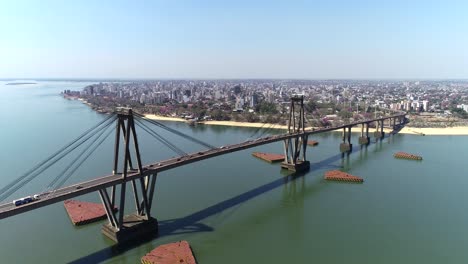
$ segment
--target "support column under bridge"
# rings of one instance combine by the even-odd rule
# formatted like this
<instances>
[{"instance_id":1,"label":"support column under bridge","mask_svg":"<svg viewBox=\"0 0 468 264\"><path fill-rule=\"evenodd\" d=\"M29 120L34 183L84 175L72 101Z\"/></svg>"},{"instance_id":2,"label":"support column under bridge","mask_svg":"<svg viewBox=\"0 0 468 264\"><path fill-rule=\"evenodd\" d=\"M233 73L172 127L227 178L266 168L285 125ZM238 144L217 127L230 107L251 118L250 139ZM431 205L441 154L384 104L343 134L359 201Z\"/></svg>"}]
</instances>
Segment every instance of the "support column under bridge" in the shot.
<instances>
[{"instance_id":1,"label":"support column under bridge","mask_svg":"<svg viewBox=\"0 0 468 264\"><path fill-rule=\"evenodd\" d=\"M342 142L340 145L340 152L344 153L345 152L351 152L352 150L351 135L351 131L352 127L350 126L346 126L348 127L343 127L342 138Z\"/></svg>"},{"instance_id":2,"label":"support column under bridge","mask_svg":"<svg viewBox=\"0 0 468 264\"><path fill-rule=\"evenodd\" d=\"M149 175L130 182L136 211L128 215L125 215L127 193L126 192L127 183L126 179L129 172L135 172L142 173L142 166L137 136L136 133L132 109L122 108L117 111L118 116L116 128L113 174L121 176L120 190L117 190L117 186L110 187L110 191L106 188L98 190L107 215L108 223L103 226L102 230L103 234L116 242L123 242L128 240L139 239L146 237L156 236L158 232L158 223L156 219L151 216L151 209L157 174ZM119 158L123 155L121 169L119 172ZM120 153L120 144L122 138L123 140L123 153ZM130 145L133 145L134 151L131 151ZM136 168L134 168L134 161L136 161ZM118 206L118 213L114 210Z\"/></svg>"},{"instance_id":3,"label":"support column under bridge","mask_svg":"<svg viewBox=\"0 0 468 264\"><path fill-rule=\"evenodd\" d=\"M385 134L384 129L384 119L380 120L376 120L376 129L374 133L374 137L377 139L383 139Z\"/></svg>"},{"instance_id":4,"label":"support column under bridge","mask_svg":"<svg viewBox=\"0 0 468 264\"><path fill-rule=\"evenodd\" d=\"M361 134L359 138L359 144L364 145L368 145L370 143L369 132L369 123L362 123L361 126Z\"/></svg>"},{"instance_id":5,"label":"support column under bridge","mask_svg":"<svg viewBox=\"0 0 468 264\"><path fill-rule=\"evenodd\" d=\"M304 100L304 95L293 95L291 98L288 126L288 133L297 135L295 136L284 140L284 149L285 159L280 166L284 169L287 169L295 172L306 171L310 169L310 162L306 160L306 155L308 136L305 132L305 123Z\"/></svg>"}]
</instances>

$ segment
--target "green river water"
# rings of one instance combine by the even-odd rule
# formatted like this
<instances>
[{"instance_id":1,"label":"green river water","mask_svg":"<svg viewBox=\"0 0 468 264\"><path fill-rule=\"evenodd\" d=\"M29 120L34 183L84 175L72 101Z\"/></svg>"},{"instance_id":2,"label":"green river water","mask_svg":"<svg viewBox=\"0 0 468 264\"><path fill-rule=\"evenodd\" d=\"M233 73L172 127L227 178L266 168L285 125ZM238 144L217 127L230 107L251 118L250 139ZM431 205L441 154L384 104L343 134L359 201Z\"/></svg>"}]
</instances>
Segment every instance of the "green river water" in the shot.
<instances>
[{"instance_id":1,"label":"green river water","mask_svg":"<svg viewBox=\"0 0 468 264\"><path fill-rule=\"evenodd\" d=\"M160 238L128 248L118 248L100 232L103 221L94 224L78 227L72 225L61 203L56 204L9 218L0 220L0 263L140 263L140 258L160 244L183 240L189 241L199 264L259 263L468 263L468 205L468 177L465 157L468 144L468 136L433 136L395 135L361 149L357 142L357 135L352 137L354 149L351 155L343 157L339 154L340 133L327 133L311 137L321 143L316 147L309 147L307 153L312 169L304 175L288 175L280 170L279 164L270 164L251 157L251 151L258 151L282 153L282 143L275 143L210 159L161 173L158 177L152 211L160 222ZM7 85L3 80L0 84L0 188L4 186L95 124L107 117L92 110L81 102L62 98L59 93L65 89L77 90L88 84L81 82L39 82L33 85ZM213 126L201 126L191 127L184 123L167 122L166 125L216 146L247 140L256 129ZM112 173L112 135L66 184L71 184ZM139 136L144 164L172 157L174 153L141 132ZM7 200L44 191L48 184L67 163L61 163L22 188ZM328 182L323 179L324 171L339 169L364 178L364 184ZM160 132L186 152L201 150L203 148L176 136ZM425 158L420 162L392 158L397 150L420 154ZM100 201L97 192L78 198L87 201ZM134 208L129 196L128 208L130 212Z\"/></svg>"}]
</instances>

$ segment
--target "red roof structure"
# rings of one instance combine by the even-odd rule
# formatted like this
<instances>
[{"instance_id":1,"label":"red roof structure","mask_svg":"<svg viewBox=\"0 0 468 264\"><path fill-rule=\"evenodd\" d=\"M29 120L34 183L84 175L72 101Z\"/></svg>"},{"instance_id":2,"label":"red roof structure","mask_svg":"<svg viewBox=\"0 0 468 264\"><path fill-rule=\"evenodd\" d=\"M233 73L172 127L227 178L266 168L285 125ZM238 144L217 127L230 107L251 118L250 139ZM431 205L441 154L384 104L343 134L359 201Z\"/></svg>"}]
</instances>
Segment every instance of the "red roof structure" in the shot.
<instances>
[{"instance_id":1,"label":"red roof structure","mask_svg":"<svg viewBox=\"0 0 468 264\"><path fill-rule=\"evenodd\" d=\"M141 263L146 264L176 264L174 263L183 264L196 264L195 258L188 242L186 241L180 241L159 246L141 258Z\"/></svg>"}]
</instances>

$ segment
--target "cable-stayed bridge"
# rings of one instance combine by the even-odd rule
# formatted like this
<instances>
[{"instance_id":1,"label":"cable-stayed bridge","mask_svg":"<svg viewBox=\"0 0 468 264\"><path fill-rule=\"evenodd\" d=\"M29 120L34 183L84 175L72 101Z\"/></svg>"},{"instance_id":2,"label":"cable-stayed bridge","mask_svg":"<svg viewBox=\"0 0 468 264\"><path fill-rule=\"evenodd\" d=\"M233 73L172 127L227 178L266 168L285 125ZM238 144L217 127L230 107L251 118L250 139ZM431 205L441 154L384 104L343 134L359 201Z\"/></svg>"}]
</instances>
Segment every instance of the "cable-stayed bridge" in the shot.
<instances>
[{"instance_id":1,"label":"cable-stayed bridge","mask_svg":"<svg viewBox=\"0 0 468 264\"><path fill-rule=\"evenodd\" d=\"M154 120L150 120L139 114L135 113L130 109L121 109L84 133L76 139L16 179L0 189L0 200L5 201L26 184L30 182L53 165L81 146L86 146L71 163L67 166L50 182L48 191L38 194L38 199L21 205L9 202L0 205L0 219L23 213L32 210L89 193L98 192L107 214L108 222L103 228L103 233L115 241L119 242L146 234L157 234L158 222L152 215L151 208L154 198L155 185L158 173L171 169L225 154L276 142L283 142L285 159L280 167L293 171L305 171L309 169L310 164L306 157L307 141L309 135L327 132L339 129L343 129L343 142L339 145L342 152L352 151L351 138L351 127L361 126L360 144L369 144L369 128L371 124L375 124L376 130L373 135L377 138L382 138L385 125L398 132L407 122L406 113L402 112L336 126L317 129L306 129L304 102L303 96L292 96L288 122L288 132L284 134L265 136L235 144L216 147L179 131ZM62 187L73 174L92 154L113 131L115 131L115 142L112 174L76 184ZM136 127L140 128L178 155L173 158L143 165L141 160ZM157 130L164 130L193 142L203 147L203 150L192 153L186 153L172 142L159 134ZM131 184L136 210L133 214L125 215L126 183ZM119 207L119 212L115 212L114 207ZM111 127L115 123L115 130Z\"/></svg>"}]
</instances>

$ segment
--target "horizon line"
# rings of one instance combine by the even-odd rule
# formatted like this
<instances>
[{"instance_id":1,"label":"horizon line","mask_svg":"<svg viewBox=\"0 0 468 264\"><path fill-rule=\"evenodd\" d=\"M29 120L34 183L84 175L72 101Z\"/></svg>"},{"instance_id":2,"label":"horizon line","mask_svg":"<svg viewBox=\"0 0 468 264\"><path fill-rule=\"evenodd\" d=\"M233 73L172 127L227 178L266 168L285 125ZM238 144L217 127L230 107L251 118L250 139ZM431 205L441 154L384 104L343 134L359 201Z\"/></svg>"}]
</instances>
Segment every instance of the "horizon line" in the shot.
<instances>
[{"instance_id":1,"label":"horizon line","mask_svg":"<svg viewBox=\"0 0 468 264\"><path fill-rule=\"evenodd\" d=\"M139 77L135 78L119 77L113 77L109 78L101 77L96 78L82 77L42 77L38 78L24 77L0 77L0 81L19 81L23 80L28 81L57 81L61 80L86 81L137 81L180 80L269 80L314 81L468 81L468 77L462 78L277 78L273 77L267 78L268 77L254 78L244 78L240 77L230 78L214 78L192 77L193 78L185 77L168 78L166 77L153 77L149 78Z\"/></svg>"}]
</instances>

